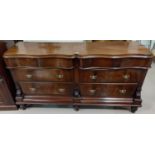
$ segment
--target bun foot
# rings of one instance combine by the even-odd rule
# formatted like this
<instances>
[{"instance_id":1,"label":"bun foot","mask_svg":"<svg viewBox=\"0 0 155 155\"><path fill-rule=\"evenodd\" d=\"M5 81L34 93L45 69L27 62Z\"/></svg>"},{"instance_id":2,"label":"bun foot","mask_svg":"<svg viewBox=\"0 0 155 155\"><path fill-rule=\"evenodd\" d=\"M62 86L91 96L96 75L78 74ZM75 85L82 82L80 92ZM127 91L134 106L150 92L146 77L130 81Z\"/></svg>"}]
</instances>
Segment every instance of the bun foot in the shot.
<instances>
[{"instance_id":1,"label":"bun foot","mask_svg":"<svg viewBox=\"0 0 155 155\"><path fill-rule=\"evenodd\" d=\"M20 109L25 110L26 110L27 106L26 104L22 104L24 105L20 105Z\"/></svg>"},{"instance_id":2,"label":"bun foot","mask_svg":"<svg viewBox=\"0 0 155 155\"><path fill-rule=\"evenodd\" d=\"M73 107L75 111L79 111L79 106L75 105Z\"/></svg>"},{"instance_id":3,"label":"bun foot","mask_svg":"<svg viewBox=\"0 0 155 155\"><path fill-rule=\"evenodd\" d=\"M131 107L131 112L134 113L138 110L138 107Z\"/></svg>"}]
</instances>

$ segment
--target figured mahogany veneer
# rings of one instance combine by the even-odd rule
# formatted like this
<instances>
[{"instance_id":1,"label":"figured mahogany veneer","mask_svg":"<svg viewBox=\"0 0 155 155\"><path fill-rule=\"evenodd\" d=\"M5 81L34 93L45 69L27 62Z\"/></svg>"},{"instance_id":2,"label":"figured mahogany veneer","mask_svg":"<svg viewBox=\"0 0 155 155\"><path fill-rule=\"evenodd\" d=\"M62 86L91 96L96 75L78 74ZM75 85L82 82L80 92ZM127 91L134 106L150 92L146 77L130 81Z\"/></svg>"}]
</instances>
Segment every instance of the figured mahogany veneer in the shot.
<instances>
[{"instance_id":1,"label":"figured mahogany veneer","mask_svg":"<svg viewBox=\"0 0 155 155\"><path fill-rule=\"evenodd\" d=\"M15 67L30 67L34 68L34 67L38 68L36 67L52 68L62 68L69 69L73 68L73 64L72 60L62 59L63 58L58 59L54 58L40 58L36 59L32 58L14 58L6 60L6 64L10 67L14 68Z\"/></svg>"},{"instance_id":2,"label":"figured mahogany veneer","mask_svg":"<svg viewBox=\"0 0 155 155\"><path fill-rule=\"evenodd\" d=\"M17 92L16 95L16 103L20 105L37 104L64 104L72 105L76 108L86 105L95 106L119 106L131 108L132 112L136 111L141 105L141 88L148 69L151 65L152 59L152 55L145 47L140 45L136 42L96 42L90 43L86 42L80 43L26 43L20 42L14 47L10 49L5 53L4 57L7 67L11 72L16 85Z\"/></svg>"},{"instance_id":3,"label":"figured mahogany veneer","mask_svg":"<svg viewBox=\"0 0 155 155\"><path fill-rule=\"evenodd\" d=\"M12 73L15 80L16 79L20 81L46 81L63 82L70 82L74 80L74 70L70 69L66 70L58 69L12 69Z\"/></svg>"},{"instance_id":4,"label":"figured mahogany veneer","mask_svg":"<svg viewBox=\"0 0 155 155\"><path fill-rule=\"evenodd\" d=\"M34 83L26 82L20 82L20 85L24 94L27 95L53 95L68 96L72 96L73 92L73 85L71 84L61 83L57 83L41 82L32 82Z\"/></svg>"},{"instance_id":5,"label":"figured mahogany veneer","mask_svg":"<svg viewBox=\"0 0 155 155\"><path fill-rule=\"evenodd\" d=\"M123 82L121 83L134 82L139 82L144 80L147 70L141 69L116 69L94 70L90 69L92 70L80 70L80 82L88 82L92 83L97 82L97 83L101 82L114 83L112 82L118 83Z\"/></svg>"},{"instance_id":6,"label":"figured mahogany veneer","mask_svg":"<svg viewBox=\"0 0 155 155\"><path fill-rule=\"evenodd\" d=\"M80 87L81 96L86 97L90 96L93 97L95 96L96 97L114 98L132 98L136 90L137 85L132 83L128 84L114 84L108 83L104 83L102 84L81 84Z\"/></svg>"},{"instance_id":7,"label":"figured mahogany veneer","mask_svg":"<svg viewBox=\"0 0 155 155\"><path fill-rule=\"evenodd\" d=\"M147 59L143 58L137 58L139 57L135 58L133 57L129 58L131 57L126 58L122 57L123 58L112 58L114 59L108 58L91 58L81 59L80 64L80 68L108 68L112 67L117 68L123 67L124 68L135 67L139 67L146 68L150 66L150 62Z\"/></svg>"}]
</instances>

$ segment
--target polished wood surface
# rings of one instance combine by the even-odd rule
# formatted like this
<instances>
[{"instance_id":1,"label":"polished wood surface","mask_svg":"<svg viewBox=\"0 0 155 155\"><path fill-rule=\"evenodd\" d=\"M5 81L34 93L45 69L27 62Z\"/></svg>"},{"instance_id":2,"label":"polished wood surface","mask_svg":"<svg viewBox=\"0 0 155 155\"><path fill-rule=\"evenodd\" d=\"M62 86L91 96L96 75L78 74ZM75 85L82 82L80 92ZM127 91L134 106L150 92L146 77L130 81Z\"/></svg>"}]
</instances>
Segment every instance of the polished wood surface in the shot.
<instances>
[{"instance_id":1,"label":"polished wood surface","mask_svg":"<svg viewBox=\"0 0 155 155\"><path fill-rule=\"evenodd\" d=\"M51 95L68 96L72 96L73 92L73 88L72 84L61 83L57 83L43 82L36 82L38 83L34 82L33 83L27 82L20 82L21 87L24 94L27 95Z\"/></svg>"},{"instance_id":2,"label":"polished wood surface","mask_svg":"<svg viewBox=\"0 0 155 155\"><path fill-rule=\"evenodd\" d=\"M58 82L69 82L73 81L74 77L73 73L75 71L71 69L71 70L54 69L47 69L43 68L45 69L16 69L12 70L12 73L15 80L16 78L16 81L45 81L49 82L47 81Z\"/></svg>"},{"instance_id":3,"label":"polished wood surface","mask_svg":"<svg viewBox=\"0 0 155 155\"><path fill-rule=\"evenodd\" d=\"M71 59L59 58L8 58L10 59L6 59L5 61L9 69L10 68L28 67L39 68L37 67L51 68L51 67L55 68L72 69L73 67L73 61Z\"/></svg>"},{"instance_id":4,"label":"polished wood surface","mask_svg":"<svg viewBox=\"0 0 155 155\"><path fill-rule=\"evenodd\" d=\"M28 57L35 56L39 57L50 56L55 57L53 56L60 57L75 57L75 55L79 55L81 57L86 56L90 57L95 56L103 56L101 55L108 56L113 56L111 57L118 56L132 56L136 55L140 56L145 55L150 55L150 53L148 49L141 45L140 45L136 42L130 41L132 42L94 42L88 43L90 42L74 43L36 43L24 42L20 42L16 44L16 47L10 48L5 54L5 58L8 57Z\"/></svg>"},{"instance_id":5,"label":"polished wood surface","mask_svg":"<svg viewBox=\"0 0 155 155\"><path fill-rule=\"evenodd\" d=\"M136 84L135 83L122 84L105 83L100 84L94 83L96 84L92 83L94 84L81 84L80 87L81 96L88 97L86 96L98 97L115 98L132 98L134 93L135 93L136 88Z\"/></svg>"},{"instance_id":6,"label":"polished wood surface","mask_svg":"<svg viewBox=\"0 0 155 155\"><path fill-rule=\"evenodd\" d=\"M99 82L103 83L108 82L106 83L115 82L120 82L124 83L131 82L136 82L143 81L144 78L147 70L139 69L107 69L103 70L80 70L80 82L87 82L94 83L95 82L99 83Z\"/></svg>"},{"instance_id":7,"label":"polished wood surface","mask_svg":"<svg viewBox=\"0 0 155 155\"><path fill-rule=\"evenodd\" d=\"M91 69L100 68L128 68L130 67L135 68L139 67L143 68L147 68L150 67L151 63L150 63L152 58L148 57L144 58L129 58L131 57L125 58L121 58L117 57L119 58L89 58L81 59L80 62L80 68L89 68L87 69L93 68ZM151 59L150 60L150 61L147 60Z\"/></svg>"},{"instance_id":8,"label":"polished wood surface","mask_svg":"<svg viewBox=\"0 0 155 155\"><path fill-rule=\"evenodd\" d=\"M119 106L131 108L131 112L135 112L141 105L141 90L148 68L151 67L152 55L147 48L138 44L139 43L131 41L129 42L95 42L87 43L89 42L77 43L28 43L20 42L14 47L8 50L3 56L8 69L11 71L17 89L16 96L16 104L20 105L43 104L60 104L73 105L77 110L79 106L91 105L89 106Z\"/></svg>"}]
</instances>

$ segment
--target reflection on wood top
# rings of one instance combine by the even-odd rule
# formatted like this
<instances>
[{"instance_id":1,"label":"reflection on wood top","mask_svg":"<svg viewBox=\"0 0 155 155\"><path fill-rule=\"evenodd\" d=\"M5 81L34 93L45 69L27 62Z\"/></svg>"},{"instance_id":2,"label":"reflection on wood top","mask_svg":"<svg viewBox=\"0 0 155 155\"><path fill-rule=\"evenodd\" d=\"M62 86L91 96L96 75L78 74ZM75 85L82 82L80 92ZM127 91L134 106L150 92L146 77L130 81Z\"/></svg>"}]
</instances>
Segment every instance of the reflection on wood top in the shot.
<instances>
[{"instance_id":1,"label":"reflection on wood top","mask_svg":"<svg viewBox=\"0 0 155 155\"><path fill-rule=\"evenodd\" d=\"M17 43L15 47L10 48L4 55L5 58L10 57L15 57L32 56L36 57L45 56L59 56L74 57L75 55L80 57L95 56L124 56L135 55L150 56L151 54L148 49L143 46L138 44L138 43L133 41L129 42L119 42L115 41L117 42L80 42L72 43L74 42L68 43L39 43L25 42L21 42Z\"/></svg>"}]
</instances>

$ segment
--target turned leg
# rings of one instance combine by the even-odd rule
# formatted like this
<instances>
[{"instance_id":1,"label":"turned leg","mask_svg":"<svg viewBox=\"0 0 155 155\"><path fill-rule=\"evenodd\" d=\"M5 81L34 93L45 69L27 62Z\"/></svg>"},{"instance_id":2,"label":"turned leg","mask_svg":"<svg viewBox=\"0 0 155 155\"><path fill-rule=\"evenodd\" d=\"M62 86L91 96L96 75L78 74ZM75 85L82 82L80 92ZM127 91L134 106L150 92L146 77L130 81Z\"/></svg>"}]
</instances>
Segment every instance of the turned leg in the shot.
<instances>
[{"instance_id":1,"label":"turned leg","mask_svg":"<svg viewBox=\"0 0 155 155\"><path fill-rule=\"evenodd\" d=\"M75 111L79 111L79 106L75 105L73 107Z\"/></svg>"},{"instance_id":2,"label":"turned leg","mask_svg":"<svg viewBox=\"0 0 155 155\"><path fill-rule=\"evenodd\" d=\"M131 112L134 113L138 110L138 107L131 107Z\"/></svg>"}]
</instances>

